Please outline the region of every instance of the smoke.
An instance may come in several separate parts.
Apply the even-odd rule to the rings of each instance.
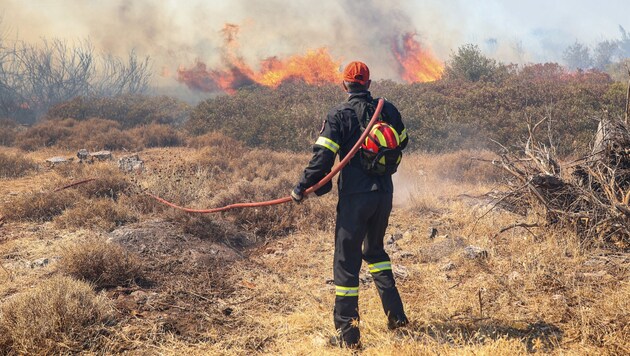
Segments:
[[[458,47],[466,43],[476,43],[489,55],[504,62],[561,61],[562,51],[577,39],[589,44],[602,39],[619,37],[618,25],[624,24],[627,5],[624,0],[594,2],[586,0],[549,2],[541,0],[525,2],[509,2],[490,0],[484,2],[423,0],[363,1],[341,0],[298,1],[270,0],[265,1],[243,0],[222,1],[192,0],[184,2],[173,0],[121,0],[99,1],[65,0],[51,1],[17,0],[3,0],[0,15],[3,19],[0,33],[11,33],[8,37],[34,42],[51,37],[77,41],[89,38],[98,50],[124,56],[132,50],[151,57],[158,85],[176,85],[174,74],[180,66],[191,66],[197,58],[211,66],[220,66],[223,41],[221,30],[227,22],[239,25],[240,56],[253,67],[269,56],[283,57],[304,52],[309,49],[327,47],[332,55],[343,63],[361,59],[370,65],[375,79],[400,79],[397,63],[391,52],[392,42],[401,41],[405,32],[418,33],[417,39],[444,61]]]

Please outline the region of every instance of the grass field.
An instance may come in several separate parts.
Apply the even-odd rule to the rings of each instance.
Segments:
[[[350,353],[327,345],[328,338],[334,334],[332,319],[334,287],[331,281],[336,192],[303,203],[236,211],[214,215],[189,215],[158,204],[142,193],[148,191],[185,206],[207,208],[235,202],[263,200],[286,196],[310,157],[306,155],[223,147],[218,140],[190,147],[154,148],[138,152],[145,163],[144,173],[120,173],[113,162],[48,166],[43,163],[48,156],[74,156],[74,152],[51,148],[28,153],[0,146],[0,215],[4,216],[0,231],[0,354],[128,353],[133,354],[250,354],[333,355]],[[395,205],[386,238],[398,285],[412,325],[397,332],[388,331],[378,296],[367,270],[362,271],[360,290],[361,329],[365,355],[404,355],[447,354],[474,355],[555,354],[630,354],[630,255],[619,251],[586,249],[571,228],[561,229],[515,227],[499,232],[515,224],[538,222],[497,208],[482,195],[501,188],[502,174],[486,163],[471,158],[490,158],[491,152],[463,151],[443,155],[413,154],[406,156],[396,179]],[[486,250],[487,257],[466,258],[465,248],[472,245]],[[58,192],[54,189],[89,177],[97,180]],[[430,238],[430,229],[437,229],[436,237]]]

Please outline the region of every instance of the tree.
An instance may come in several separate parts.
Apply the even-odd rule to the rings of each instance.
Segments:
[[[618,43],[620,52],[620,56],[623,58],[630,58],[630,33],[628,33],[620,24],[619,29],[621,33],[621,39]]]
[[[108,96],[126,94],[139,94],[148,90],[148,82],[151,75],[149,63],[149,58],[141,59],[132,50],[127,61],[109,54],[96,55],[92,45],[88,40],[75,44],[69,44],[65,41],[56,39],[49,41],[45,39],[39,44],[30,44],[17,40],[8,45],[0,32],[0,117],[12,118],[25,123],[31,123],[47,111],[50,107],[78,96]]]
[[[495,60],[489,58],[483,55],[477,45],[467,44],[458,48],[457,52],[452,54],[445,68],[445,77],[455,79],[463,79],[474,82],[482,80],[492,80],[496,79],[497,71],[500,67]]]
[[[583,69],[590,69],[593,65],[593,61],[591,57],[590,50],[587,46],[577,41],[573,45],[569,46],[563,53],[563,58],[568,68],[572,70]]]
[[[619,49],[619,42],[614,40],[607,40],[597,43],[595,48],[593,60],[594,67],[601,70],[605,70],[613,61],[616,57],[618,53]]]

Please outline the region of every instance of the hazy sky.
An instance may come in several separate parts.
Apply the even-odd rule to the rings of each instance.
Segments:
[[[488,55],[507,62],[561,61],[562,51],[576,40],[591,45],[602,39],[620,38],[619,24],[630,30],[630,0],[594,1],[590,0],[530,1],[396,0],[392,1],[364,0],[222,0],[203,1],[149,0],[0,0],[0,32],[8,40],[17,38],[33,42],[43,38],[63,38],[73,41],[89,38],[97,49],[122,54],[134,49],[143,54],[151,56],[155,65],[166,70],[175,70],[180,65],[188,65],[200,58],[211,65],[220,63],[222,40],[220,31],[226,22],[241,26],[239,37],[243,57],[254,65],[261,59],[275,55],[284,56],[323,46],[329,47],[332,54],[341,60],[363,59],[372,62],[381,76],[395,78],[396,74],[391,65],[391,44],[396,35],[414,30],[423,44],[432,48],[440,59],[446,60],[451,52],[464,43],[477,43]]]

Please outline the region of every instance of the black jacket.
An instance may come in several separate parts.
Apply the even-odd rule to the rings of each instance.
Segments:
[[[345,157],[360,137],[362,131],[358,116],[363,112],[363,126],[366,126],[371,118],[377,103],[371,96],[369,91],[350,94],[347,102],[336,107],[330,111],[324,123],[318,139],[313,147],[313,156],[303,174],[297,187],[303,191],[320,181],[331,169],[334,163],[336,154],[339,153],[341,160]],[[392,175],[376,176],[367,175],[361,166],[359,153],[357,153],[341,171],[338,181],[339,195],[344,195],[378,190],[387,193],[393,193]],[[401,138],[400,147],[405,148],[408,142],[407,134],[399,112],[394,105],[386,101],[381,114],[381,119],[391,125],[397,132]],[[333,187],[330,182],[315,192],[318,196],[327,193]]]

